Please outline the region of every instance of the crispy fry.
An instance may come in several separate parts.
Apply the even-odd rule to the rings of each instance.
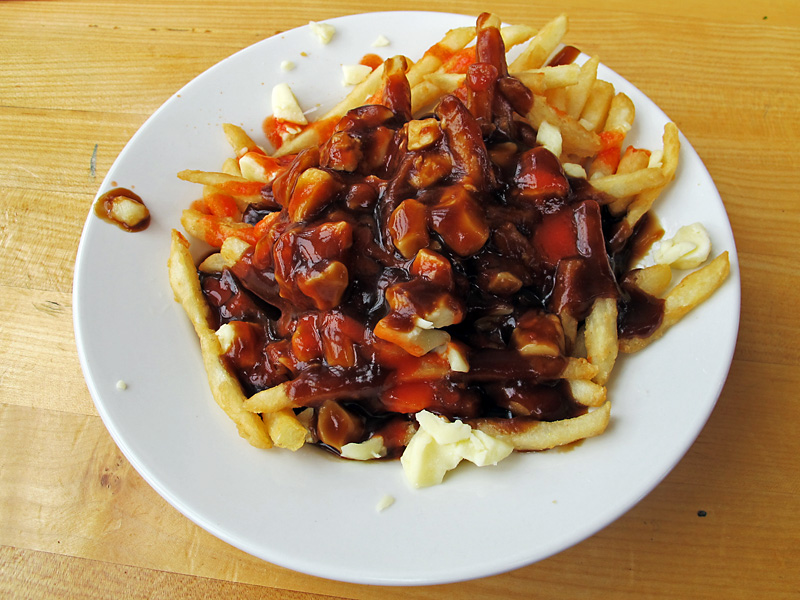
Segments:
[[[519,56],[509,65],[509,71],[514,72],[542,67],[561,41],[568,30],[568,19],[566,15],[560,15],[544,26],[530,41]]]
[[[661,337],[667,329],[682,319],[687,313],[710,297],[722,284],[728,275],[730,268],[728,252],[724,252],[707,265],[689,274],[666,296],[662,323],[652,335],[646,338],[628,338],[620,341],[620,352],[631,353],[640,350]]]
[[[518,451],[536,451],[545,450],[601,434],[606,428],[610,419],[611,402],[606,401],[603,405],[592,411],[574,418],[551,422],[541,421],[528,421],[511,425],[501,419],[480,419],[469,423],[474,427],[493,437],[500,439],[509,443]]]
[[[595,133],[584,128],[578,121],[562,112],[558,111],[548,104],[546,98],[535,94],[533,105],[527,116],[533,126],[538,129],[544,121],[556,126],[561,131],[564,153],[581,157],[587,157],[596,154],[601,148],[599,136]]]
[[[287,408],[276,412],[266,413],[262,417],[268,432],[272,439],[276,447],[288,449],[292,451],[296,451],[304,445],[308,434],[306,427],[300,422],[291,409]]]
[[[626,150],[619,162],[616,174],[622,174],[635,172],[648,167],[650,156],[650,152],[646,150],[634,148],[630,145]],[[632,195],[627,197],[617,198],[607,206],[612,215],[620,215],[626,211],[627,207],[633,199]]]
[[[425,76],[439,69],[446,60],[454,54],[465,47],[476,36],[475,27],[463,27],[453,29],[447,32],[443,39],[424,53],[423,57],[412,66],[407,73],[409,84],[412,88],[424,80]]]
[[[597,70],[600,60],[596,57],[592,57],[580,67],[580,72],[578,80],[576,84],[566,89],[567,97],[566,112],[572,117],[576,119],[580,117],[597,77]]]
[[[634,285],[644,292],[655,297],[661,297],[668,288],[670,284],[672,276],[672,270],[670,266],[665,264],[656,264],[651,266],[631,271],[628,276]]]
[[[245,410],[256,413],[268,413],[277,412],[283,409],[297,407],[288,395],[289,383],[283,383],[270,388],[266,389],[251,396],[244,404]]]
[[[646,168],[629,173],[609,175],[591,179],[592,186],[596,189],[616,198],[625,198],[649,190],[657,188],[662,188],[666,182],[666,178],[661,168]]]
[[[607,396],[607,392],[606,387],[595,382],[584,380],[576,380],[567,380],[571,392],[573,397],[576,401],[584,406],[591,407],[597,407],[601,406],[606,402]]]
[[[565,64],[567,65],[550,66],[539,69],[533,69],[511,74],[518,79],[535,94],[544,94],[548,89],[561,88],[577,84],[581,70],[579,65],[574,64]]]
[[[199,338],[203,360],[212,394],[216,402],[235,423],[240,435],[255,447],[268,448],[272,446],[272,441],[261,419],[243,408],[245,397],[235,376],[228,371],[221,359],[222,351],[216,335],[208,326],[209,310],[202,293],[193,260],[188,249],[188,243],[181,234],[173,230],[170,254],[168,265],[170,283],[176,299],[183,307]]]
[[[661,169],[664,181],[660,186],[641,192],[629,205],[624,220],[627,226],[632,229],[646,212],[648,212],[664,188],[673,179],[677,169],[680,146],[679,132],[676,125],[670,122],[665,125],[663,137],[663,151]]]
[[[197,170],[185,170],[178,173],[178,177],[183,180],[212,187],[218,192],[224,194],[249,202],[258,202],[262,201],[261,192],[264,183],[251,181],[242,177],[221,172],[209,172]]]
[[[597,383],[603,385],[607,382],[617,357],[618,351],[617,328],[617,304],[615,298],[598,298],[594,303],[585,325],[584,341],[589,361],[599,369],[593,380]]]
[[[248,152],[255,151],[264,154],[264,152],[250,137],[241,127],[230,123],[223,123],[223,130],[228,141],[235,153],[237,158],[240,158]]]
[[[573,357],[569,357],[568,362],[561,375],[562,379],[573,380],[591,380],[595,378],[599,372],[599,368],[595,365],[591,363],[586,359]]]
[[[580,121],[586,129],[596,132],[601,130],[605,125],[614,95],[614,88],[611,83],[600,80],[594,80],[591,91],[582,112],[580,116]]]

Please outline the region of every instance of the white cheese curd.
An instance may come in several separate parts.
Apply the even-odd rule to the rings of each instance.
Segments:
[[[538,144],[542,145],[557,157],[561,156],[562,148],[562,137],[559,129],[545,121],[543,121],[540,126],[538,131],[536,140]]]
[[[422,411],[415,415],[420,427],[409,442],[401,458],[401,463],[408,481],[415,488],[427,487],[441,483],[447,471],[454,469],[461,461],[465,459],[479,466],[495,464],[512,453],[513,447],[509,444],[473,429],[468,425],[460,421],[450,422],[427,411]]]
[[[376,506],[376,511],[381,512],[392,505],[395,501],[394,497],[386,493],[379,501]]]
[[[349,459],[362,461],[376,459],[386,456],[387,452],[382,436],[376,435],[363,442],[357,443],[349,443],[342,446],[341,451],[341,456]]]
[[[563,166],[564,171],[569,177],[586,179],[587,175],[584,167],[579,164],[573,163],[565,163],[561,166]]]
[[[322,44],[326,45],[331,41],[335,33],[335,29],[332,25],[324,23],[318,23],[310,20],[309,25],[313,34],[317,37]]]
[[[381,33],[372,43],[372,47],[385,47],[390,45],[390,42],[388,38]]]
[[[679,269],[690,269],[698,267],[708,258],[711,248],[711,243],[709,235],[703,225],[699,223],[695,223],[680,228],[671,239],[661,241],[659,245],[654,252],[654,261],[659,264],[667,264]]]
[[[297,100],[288,84],[284,83],[279,83],[273,89],[271,98],[272,102],[273,116],[277,119],[301,125],[305,125],[308,122]]]

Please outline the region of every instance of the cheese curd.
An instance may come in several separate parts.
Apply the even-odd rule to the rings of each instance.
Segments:
[[[401,463],[408,481],[415,488],[427,487],[441,483],[447,471],[454,469],[464,458],[478,466],[496,464],[514,451],[511,445],[481,432],[460,421],[450,422],[424,409],[415,415],[420,427],[410,441],[401,458]]]
[[[667,264],[679,269],[690,269],[698,267],[708,258],[711,248],[710,237],[702,224],[696,223],[680,228],[671,239],[663,240],[654,252],[654,259],[657,264]]]
[[[331,41],[335,33],[335,29],[332,25],[324,23],[318,23],[310,20],[309,25],[313,34],[317,37],[322,44],[326,45]]]

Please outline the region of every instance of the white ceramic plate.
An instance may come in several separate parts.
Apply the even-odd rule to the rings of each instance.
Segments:
[[[267,39],[226,59],[181,89],[144,124],[119,156],[100,188],[101,193],[116,185],[133,188],[152,210],[152,224],[145,232],[129,234],[89,214],[80,244],[74,278],[74,314],[77,345],[87,383],[100,415],[121,451],[156,491],[191,520],[228,543],[272,563],[322,577],[369,584],[432,584],[488,576],[540,560],[587,538],[623,514],[657,485],[688,449],[706,422],[726,378],[738,330],[739,280],[733,237],[721,199],[699,157],[683,137],[678,177],[655,208],[669,236],[679,225],[702,221],[710,232],[715,252],[730,250],[733,271],[721,290],[644,353],[620,360],[610,387],[614,418],[607,432],[571,451],[515,455],[494,468],[460,467],[440,486],[417,491],[407,487],[399,462],[361,463],[338,460],[311,446],[297,452],[256,450],[246,443],[210,397],[195,336],[180,306],[173,301],[166,270],[170,229],[179,226],[180,213],[202,190],[175,177],[182,168],[217,170],[230,151],[221,128],[223,122],[240,123],[260,141],[262,120],[270,111],[270,88],[283,80],[291,85],[304,108],[329,107],[343,95],[340,64],[357,62],[367,52],[416,58],[451,27],[474,24],[474,18],[449,14],[403,12],[359,15],[332,20],[337,36],[325,47],[304,27]],[[599,74],[634,99],[638,116],[629,141],[643,147],[659,148],[665,115],[637,89],[604,67]],[[377,502],[388,493],[397,501],[383,513],[376,510]],[[393,43],[384,49],[370,46],[380,33]],[[278,67],[283,60],[294,60],[297,69],[286,73]],[[116,389],[118,379],[129,383],[126,391]]]

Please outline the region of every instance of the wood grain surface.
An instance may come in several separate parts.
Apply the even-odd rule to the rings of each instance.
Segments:
[[[796,159],[800,140],[800,4],[792,0],[569,1],[554,3],[500,0],[489,6],[470,1],[380,2],[254,0],[191,2],[181,0],[0,2],[0,597],[9,598],[575,598],[799,598],[800,592],[800,319],[794,292],[800,290],[800,177]],[[708,168],[724,200],[736,237],[742,281],[741,326],[732,369],[714,413],[692,449],[667,478],[626,515],[583,543],[539,563],[501,575],[458,584],[423,588],[378,588],[322,580],[264,563],[219,541],[184,518],[144,482],[118,450],[98,417],[80,371],[72,325],[72,275],[80,233],[98,186],[122,147],[150,114],[184,84],[231,53],[280,31],[335,16],[387,9],[435,10],[476,14],[488,8],[509,22],[539,25],[562,11],[571,15],[570,42],[597,55],[661,106],[691,141]]]

